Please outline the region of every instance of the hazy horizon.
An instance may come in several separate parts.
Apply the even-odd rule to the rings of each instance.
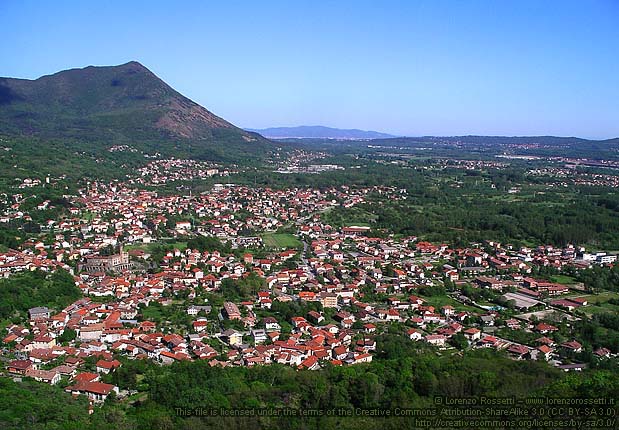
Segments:
[[[432,134],[400,135],[383,130],[368,129],[356,127],[343,127],[331,126],[320,124],[298,124],[294,125],[278,125],[262,127],[240,127],[246,130],[259,130],[283,128],[314,127],[323,127],[344,130],[355,130],[391,134],[395,137],[404,137],[419,138],[428,136],[437,137],[448,137],[471,136],[502,137],[548,137],[571,138],[579,138],[589,140],[609,140],[619,138],[619,135],[606,138],[591,138],[580,136],[559,135],[521,134],[517,135],[495,134],[480,134],[482,135],[468,133],[458,134]]]

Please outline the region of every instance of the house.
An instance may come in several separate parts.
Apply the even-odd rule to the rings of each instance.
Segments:
[[[90,273],[101,272],[118,272],[130,269],[132,266],[129,259],[129,254],[123,251],[122,246],[119,253],[120,254],[106,255],[98,255],[86,256],[86,262],[78,265],[78,270]]]
[[[578,353],[582,352],[582,345],[578,342],[574,340],[562,343],[560,346],[566,350]]]
[[[332,354],[334,359],[343,360],[347,357],[349,353],[346,346],[345,345],[341,345],[334,348],[333,347]]]
[[[542,358],[547,361],[549,360],[553,351],[553,349],[546,345],[542,345],[536,348],[538,352],[538,359]]]
[[[191,222],[187,221],[180,221],[176,223],[175,230],[177,230],[179,232],[184,232],[190,230],[191,230]]]
[[[99,360],[96,364],[96,371],[99,373],[107,374],[119,367],[121,366],[121,363],[117,360],[107,361],[103,360]]]
[[[276,331],[272,331],[267,333],[268,338],[273,342],[275,342],[279,340],[280,333]]]
[[[490,326],[494,326],[495,322],[495,318],[494,315],[490,314],[486,314],[488,315],[482,315],[480,318],[484,324]]]
[[[265,325],[265,329],[270,332],[271,331],[278,331],[282,330],[280,325],[274,317],[264,317],[263,321]]]
[[[400,318],[399,312],[395,309],[389,308],[387,311],[387,313],[386,317],[387,321],[398,321]]]
[[[446,305],[441,308],[442,313],[446,316],[451,316],[455,313],[454,308],[450,305]]]
[[[99,340],[103,334],[104,324],[102,323],[96,323],[98,324],[93,324],[86,326],[82,326],[79,330],[79,339],[83,342],[95,340]]]
[[[74,385],[66,387],[65,391],[72,393],[74,395],[86,395],[88,399],[96,403],[104,402],[109,395],[113,392],[117,395],[119,391],[117,386],[100,382],[79,382]]]
[[[407,329],[407,334],[411,340],[418,341],[422,339],[423,337],[421,331],[413,328],[408,330]]]
[[[536,342],[541,344],[546,345],[551,347],[554,346],[555,342],[551,339],[547,337],[541,337],[537,339],[536,338]]]
[[[505,325],[510,329],[515,330],[520,329],[520,322],[517,320],[512,318],[505,321]]]
[[[75,384],[79,384],[89,382],[95,382],[100,381],[100,375],[96,373],[88,372],[83,372],[78,374],[73,378],[74,385]]]
[[[499,343],[498,339],[496,337],[488,335],[481,339],[480,339],[479,343],[481,347],[489,348],[494,347],[496,347]]]
[[[425,341],[430,344],[433,345],[441,347],[445,346],[446,336],[439,334],[434,335],[432,334],[433,335],[428,335],[425,337]]]
[[[192,305],[187,308],[187,314],[193,316],[197,315],[199,312],[203,312],[207,314],[211,312],[211,306],[202,306]]]
[[[25,376],[30,377],[34,379],[39,382],[49,383],[47,384],[53,385],[57,384],[60,380],[61,376],[58,372],[51,370],[50,371],[46,370],[42,370],[30,368],[25,371]]]
[[[565,364],[559,365],[556,367],[566,372],[571,371],[582,371],[582,370],[587,368],[588,367],[586,363],[572,363],[568,364]]]
[[[232,346],[236,346],[242,344],[242,340],[243,336],[242,333],[239,332],[233,329],[228,329],[222,333],[222,337],[228,340],[228,343]]]
[[[611,352],[609,349],[605,348],[600,348],[596,350],[595,349],[594,353],[597,357],[602,358],[607,358],[611,356]]]
[[[325,320],[325,318],[318,312],[313,310],[308,312],[308,318],[318,324]]]
[[[308,370],[316,370],[320,368],[319,364],[318,363],[318,357],[312,355],[308,357],[304,360],[301,363],[298,367],[301,370],[305,369]]]
[[[31,360],[12,360],[7,366],[8,372],[13,374],[20,375],[25,375],[27,370],[31,369],[36,367]]]
[[[370,230],[370,227],[361,226],[352,226],[348,227],[343,227],[341,231],[344,236],[344,238],[353,238],[359,236],[363,236],[367,234]]]
[[[169,365],[175,362],[176,360],[176,356],[173,352],[167,351],[161,351],[159,355],[159,359],[161,363],[165,365]]]
[[[40,335],[36,337],[35,337],[32,344],[32,348],[35,349],[51,349],[52,347],[56,345],[56,339],[48,335]]]
[[[77,372],[75,368],[71,366],[65,364],[54,367],[52,370],[60,374],[61,377],[73,378]]]
[[[366,333],[373,333],[376,331],[376,327],[374,324],[368,323],[363,326]]]
[[[515,344],[513,344],[509,346],[507,350],[509,354],[510,354],[517,359],[522,359],[526,358],[529,354],[529,348],[523,345]]]
[[[267,339],[267,335],[265,330],[263,329],[253,329],[252,331],[251,329],[251,334],[254,339],[254,343],[257,344],[265,342]]]
[[[432,313],[433,312],[428,312],[423,315],[423,321],[426,323],[440,323],[444,321],[440,314]]]
[[[360,354],[354,354],[351,362],[348,362],[351,364],[368,363],[372,361],[372,355],[368,353],[362,353]]]
[[[323,307],[324,308],[333,308],[337,307],[337,295],[333,293],[323,292],[321,293],[320,294],[320,300]]]
[[[30,320],[36,321],[40,321],[48,319],[50,316],[50,310],[46,307],[35,307],[30,309],[29,308],[28,314],[29,313]]]
[[[204,331],[208,328],[208,320],[202,318],[192,322],[192,326],[195,332],[198,333]]]
[[[243,257],[244,264],[245,263],[251,265],[252,265],[254,261],[253,256],[251,253],[245,253]]]
[[[231,302],[224,302],[224,312],[226,317],[231,320],[240,320],[241,318],[241,314],[237,305]]]
[[[550,305],[564,308],[569,311],[572,311],[576,309],[581,306],[581,304],[571,300],[567,299],[558,299],[550,302]]]
[[[480,330],[476,328],[470,328],[463,331],[463,335],[470,341],[473,342],[481,339],[481,330]]]
[[[540,323],[536,325],[534,329],[538,332],[542,334],[545,334],[557,331],[559,329],[558,328],[549,324],[544,323]]]
[[[504,282],[495,278],[489,277],[477,277],[474,281],[475,284],[481,288],[484,288],[496,290],[502,290],[505,286]]]
[[[568,299],[570,300],[570,301],[578,304],[581,306],[587,306],[588,304],[588,299],[585,297],[576,297]]]

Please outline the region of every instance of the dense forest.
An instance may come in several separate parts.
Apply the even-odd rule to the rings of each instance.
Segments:
[[[20,430],[24,429],[37,430],[75,430],[88,428],[91,424],[88,414],[88,401],[83,397],[75,399],[65,393],[58,387],[40,383],[33,380],[24,380],[20,382],[15,382],[8,378],[0,378],[0,428],[8,430]]]
[[[616,234],[619,229],[619,196],[588,189],[589,195],[576,190],[558,192],[538,192],[534,186],[515,196],[509,195],[504,190],[521,182],[504,175],[476,179],[461,178],[457,187],[453,186],[454,182],[427,184],[423,191],[416,186],[407,187],[406,200],[388,201],[379,195],[371,196],[367,202],[351,208],[339,207],[323,215],[323,220],[336,226],[359,223],[403,235],[415,235],[431,241],[440,241],[456,245],[466,245],[472,242],[491,240],[529,246],[544,244],[559,246],[570,244],[590,245],[595,248],[619,249],[619,239]],[[495,188],[488,187],[487,182],[495,183]]]

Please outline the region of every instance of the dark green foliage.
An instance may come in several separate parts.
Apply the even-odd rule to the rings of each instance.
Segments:
[[[608,312],[593,315],[590,319],[582,319],[575,324],[575,329],[578,333],[578,337],[583,343],[585,347],[589,346],[594,349],[602,347],[610,349],[614,353],[619,353],[619,315]]]
[[[512,200],[506,197],[506,192],[510,187],[529,182],[519,170],[505,171],[492,170],[483,173],[480,179],[458,172],[445,171],[430,173],[400,168],[390,172],[377,168],[386,183],[408,189],[407,199],[402,201],[391,201],[376,195],[371,197],[368,202],[351,208],[338,207],[324,214],[323,220],[332,225],[338,226],[365,223],[376,229],[381,229],[401,235],[415,235],[431,241],[441,241],[459,246],[466,246],[472,242],[491,240],[516,244],[552,244],[556,246],[570,244],[588,244],[610,249],[619,249],[619,241],[615,232],[619,230],[619,213],[615,209],[619,196],[607,193],[602,189],[573,190],[536,193],[541,188],[529,183],[528,194]],[[496,188],[489,188],[490,183],[495,184]]]
[[[576,272],[576,277],[577,281],[582,282],[588,287],[597,290],[604,290],[619,291],[619,265],[614,265],[611,269],[598,266],[595,266],[590,269],[583,270]]]
[[[399,352],[396,356],[368,364],[348,367],[327,367],[320,372],[296,371],[288,367],[276,365],[252,368],[213,369],[205,363],[181,363],[166,369],[149,381],[151,400],[173,412],[176,408],[191,409],[201,405],[210,408],[242,408],[265,407],[311,408],[326,410],[334,408],[363,408],[430,407],[434,396],[448,396],[461,397],[485,395],[490,396],[523,396],[532,395],[545,386],[561,378],[561,373],[543,363],[516,362],[496,353],[487,351],[475,351],[460,357],[438,357],[429,349],[426,353],[417,351],[413,356]],[[311,419],[278,419],[277,425],[286,428],[294,423],[315,426],[319,423],[326,428],[337,428],[336,420]],[[362,422],[359,417],[344,421],[346,429],[353,425],[374,427],[379,422]],[[257,429],[275,425],[266,419],[258,418]],[[398,420],[392,422],[380,420],[381,424],[392,425]],[[402,341],[415,344],[403,337]]]
[[[320,302],[310,301],[312,302],[300,301],[289,301],[287,302],[276,300],[272,303],[271,311],[277,315],[279,320],[290,321],[292,317],[299,316],[307,316],[308,312],[313,310],[318,312],[322,311],[322,306]]]
[[[118,368],[113,372],[105,376],[105,381],[115,385],[122,389],[135,389],[138,382],[137,376],[145,373],[152,364],[150,364],[144,360],[134,360],[122,359],[122,366]]]
[[[430,296],[428,297],[437,296],[444,296],[446,293],[445,288],[441,286],[437,285],[433,285],[431,286],[427,286],[420,289],[420,293],[425,296]]]
[[[0,428],[7,430],[21,430],[25,429],[34,430],[81,430],[87,428],[89,424],[88,411],[88,402],[83,396],[74,400],[69,394],[65,393],[58,388],[30,380],[25,380],[21,382],[16,382],[4,377],[0,379]]]
[[[61,343],[69,342],[77,338],[77,332],[73,329],[69,328],[65,328],[62,334],[58,337],[58,341]]]
[[[459,350],[463,350],[464,349],[468,346],[468,342],[465,336],[461,333],[457,333],[450,338],[449,343],[453,346]]]
[[[76,286],[73,278],[67,271],[59,270],[51,274],[40,271],[20,273],[9,278],[0,280],[0,318],[12,318],[16,313],[24,316],[29,308],[40,306],[46,306],[56,309],[62,308],[81,297],[81,292]]]
[[[16,230],[2,226],[0,228],[0,249],[5,248],[11,248],[16,249],[19,244],[18,238],[20,237],[20,233]]]
[[[191,249],[196,249],[202,252],[207,251],[211,252],[216,251],[227,253],[231,252],[230,246],[226,243],[227,244],[222,243],[219,239],[215,237],[198,236],[187,241],[187,247]]]
[[[259,290],[265,286],[265,280],[254,273],[250,273],[247,277],[236,280],[229,278],[223,279],[220,289],[220,293],[226,300],[239,302],[238,301],[250,299],[256,296]]]

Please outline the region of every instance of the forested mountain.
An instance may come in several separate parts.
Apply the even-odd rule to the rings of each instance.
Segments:
[[[0,78],[0,134],[12,137],[41,139],[42,145],[47,140],[61,140],[74,143],[76,149],[87,149],[94,143],[98,146],[108,147],[119,144],[129,144],[140,150],[181,155],[187,150],[194,158],[215,159],[231,159],[243,157],[262,157],[276,146],[260,135],[240,129],[177,92],[140,63],[133,61],[119,66],[99,67],[90,66],[82,69],[72,69],[41,77],[35,80]]]

